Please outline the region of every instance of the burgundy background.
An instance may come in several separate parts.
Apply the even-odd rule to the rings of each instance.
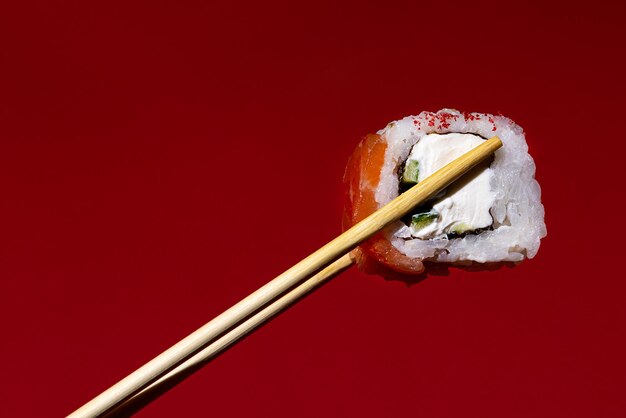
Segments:
[[[624,191],[624,3],[466,2],[315,4],[214,4],[210,2],[133,2],[59,1],[4,4],[0,16],[0,316],[2,323],[0,408],[3,416],[61,416],[77,407],[339,233],[344,163],[360,136],[408,114],[445,107],[506,114],[525,128],[544,196],[549,234],[536,258],[514,268],[474,274],[457,270],[410,287],[352,270],[308,298],[144,410],[139,416],[321,417],[617,417],[626,414],[626,310],[622,250]]]

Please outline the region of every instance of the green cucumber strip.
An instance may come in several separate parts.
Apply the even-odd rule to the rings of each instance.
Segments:
[[[412,215],[411,220],[411,227],[416,230],[422,229],[423,228],[430,224],[438,218],[438,213],[434,211],[422,213]]]
[[[406,184],[417,184],[419,175],[419,165],[418,161],[414,160],[408,160],[405,166],[402,178],[402,182]]]
[[[461,234],[474,230],[469,224],[465,223],[460,223],[455,225],[450,228],[450,232],[453,233],[457,234]]]

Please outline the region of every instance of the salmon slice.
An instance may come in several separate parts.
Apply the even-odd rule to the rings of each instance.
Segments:
[[[343,228],[346,230],[378,209],[378,204],[375,199],[375,192],[380,180],[387,144],[380,135],[370,134],[362,139],[349,159],[344,176],[345,195],[345,203],[343,221]],[[395,248],[388,239],[384,237],[384,232],[380,232],[365,242],[351,254],[353,258],[361,270],[370,274],[376,274],[391,278],[397,274],[421,274],[424,270],[424,266],[421,260],[408,257]]]

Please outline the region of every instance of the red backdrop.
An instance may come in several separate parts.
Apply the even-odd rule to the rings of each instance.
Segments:
[[[83,403],[339,233],[344,163],[360,136],[408,114],[445,107],[507,115],[525,128],[544,196],[548,234],[537,257],[515,268],[475,274],[456,270],[411,287],[350,270],[142,411],[141,416],[324,417],[617,417],[626,414],[625,278],[620,260],[624,187],[624,3],[548,4],[542,1],[520,4],[461,2],[398,4],[212,4],[208,2],[102,2],[66,1],[5,4],[0,15],[0,316],[2,323],[0,393],[2,416],[61,416]]]

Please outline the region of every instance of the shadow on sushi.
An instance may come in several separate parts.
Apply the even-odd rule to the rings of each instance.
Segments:
[[[486,263],[470,262],[451,264],[428,261],[424,261],[424,271],[417,274],[410,274],[397,271],[369,257],[364,257],[357,263],[359,270],[367,274],[378,275],[382,276],[386,281],[396,281],[403,282],[409,287],[419,284],[431,276],[436,277],[449,276],[451,269],[457,269],[471,272],[484,271],[495,271],[505,268],[509,269],[514,267],[520,263],[508,262],[490,262]]]

